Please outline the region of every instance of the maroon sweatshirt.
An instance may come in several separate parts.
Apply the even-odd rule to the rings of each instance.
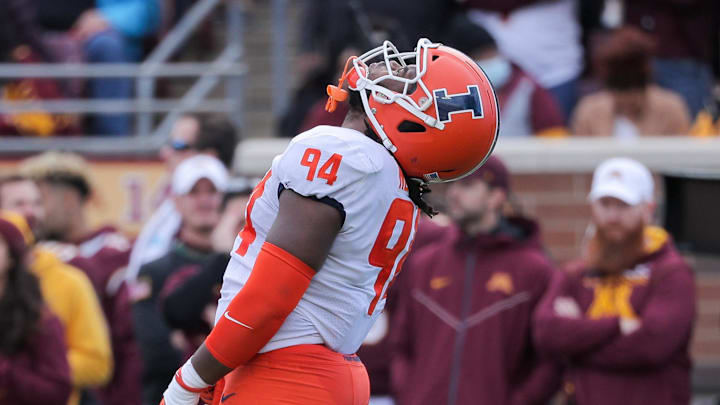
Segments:
[[[530,328],[532,312],[549,282],[553,268],[540,246],[537,225],[527,219],[513,218],[507,220],[492,234],[469,238],[453,225],[443,234],[444,238],[412,253],[399,277],[395,306],[390,325],[393,346],[392,363],[392,377],[398,405],[439,404],[457,405],[468,404],[478,405],[531,404],[542,403],[552,396],[559,384],[559,377],[553,364],[539,359],[532,346]]]
[[[0,404],[25,405],[66,405],[71,392],[71,380],[63,329],[58,319],[48,311],[41,320],[37,332],[21,352],[11,356],[0,355]]]
[[[111,226],[104,226],[77,242],[75,254],[66,262],[83,270],[88,276],[97,292],[110,329],[114,361],[114,370],[112,380],[103,388],[94,390],[93,395],[104,405],[139,405],[141,401],[141,389],[140,385],[141,367],[140,353],[136,341],[134,333],[128,287],[124,280],[124,271],[128,263],[131,247],[127,238]]]
[[[566,377],[574,392],[578,405],[622,404],[627,405],[688,405],[691,393],[690,380],[691,363],[688,351],[695,312],[694,278],[691,270],[675,249],[667,234],[662,231],[644,258],[633,268],[618,276],[608,276],[596,273],[581,265],[575,265],[565,274],[559,272],[539,307],[534,320],[534,338],[539,349],[550,354],[564,357],[569,363]],[[557,296],[573,297],[585,315],[581,318],[569,318],[556,315],[553,309],[553,302]],[[622,335],[619,328],[618,317],[637,318],[642,326],[632,334]]]

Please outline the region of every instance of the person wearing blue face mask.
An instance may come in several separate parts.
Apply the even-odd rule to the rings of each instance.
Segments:
[[[560,107],[552,94],[540,85],[518,66],[499,53],[496,42],[487,31],[471,22],[464,16],[455,18],[447,33],[444,43],[469,55],[484,71],[495,88],[500,108],[500,136],[506,137],[539,136],[565,136],[568,132],[564,125],[565,118]]]

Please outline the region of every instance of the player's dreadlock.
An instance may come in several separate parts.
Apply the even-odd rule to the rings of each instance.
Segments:
[[[405,176],[409,191],[409,197],[427,216],[432,217],[439,213],[423,199],[424,195],[432,191],[428,184],[419,179]]]
[[[434,208],[423,199],[424,195],[431,192],[429,185],[420,179],[407,176],[403,170],[408,188],[409,192],[409,196],[415,205],[421,209],[425,214],[431,217],[439,213]],[[349,101],[350,109],[350,113],[360,113],[365,115],[361,97],[357,91],[350,91]],[[382,145],[382,142],[373,129],[371,124],[365,120],[366,127],[364,131],[365,135]]]

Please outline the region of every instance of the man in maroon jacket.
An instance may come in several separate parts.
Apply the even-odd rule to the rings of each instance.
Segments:
[[[106,386],[89,393],[97,403],[104,405],[140,405],[140,380],[141,368],[140,355],[134,333],[128,288],[124,280],[124,272],[129,259],[131,245],[125,236],[112,226],[105,226],[92,230],[88,221],[86,207],[92,196],[91,182],[87,176],[89,169],[81,157],[73,154],[49,152],[29,159],[21,164],[21,171],[29,177],[36,179],[42,193],[46,214],[41,226],[44,239],[42,246],[53,251],[63,261],[84,271],[92,283],[97,293],[110,328],[114,362],[113,378]]]
[[[654,207],[652,174],[635,160],[616,158],[602,163],[595,172],[590,197],[594,233],[580,262],[570,266],[567,273],[558,273],[537,311],[534,321],[534,338],[540,350],[565,358],[568,364],[566,391],[581,405],[625,404],[686,405],[690,402],[690,360],[688,350],[695,312],[694,281],[692,271],[675,249],[667,233],[659,228],[650,226]]]
[[[553,268],[540,245],[537,225],[528,219],[517,217],[505,217],[501,214],[509,189],[509,174],[499,159],[491,157],[486,164],[470,176],[449,185],[447,191],[448,216],[455,222],[443,234],[443,238],[415,251],[407,261],[400,279],[390,326],[393,345],[392,366],[393,383],[399,405],[438,404],[460,405],[465,404],[495,405],[516,404],[542,404],[554,393],[559,381],[554,365],[537,357],[531,343],[530,325],[532,312],[549,282]]]

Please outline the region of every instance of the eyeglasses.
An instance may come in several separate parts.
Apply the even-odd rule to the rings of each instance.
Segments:
[[[194,145],[192,145],[184,141],[180,140],[172,140],[169,142],[169,146],[175,151],[186,151],[192,149],[194,149]]]

